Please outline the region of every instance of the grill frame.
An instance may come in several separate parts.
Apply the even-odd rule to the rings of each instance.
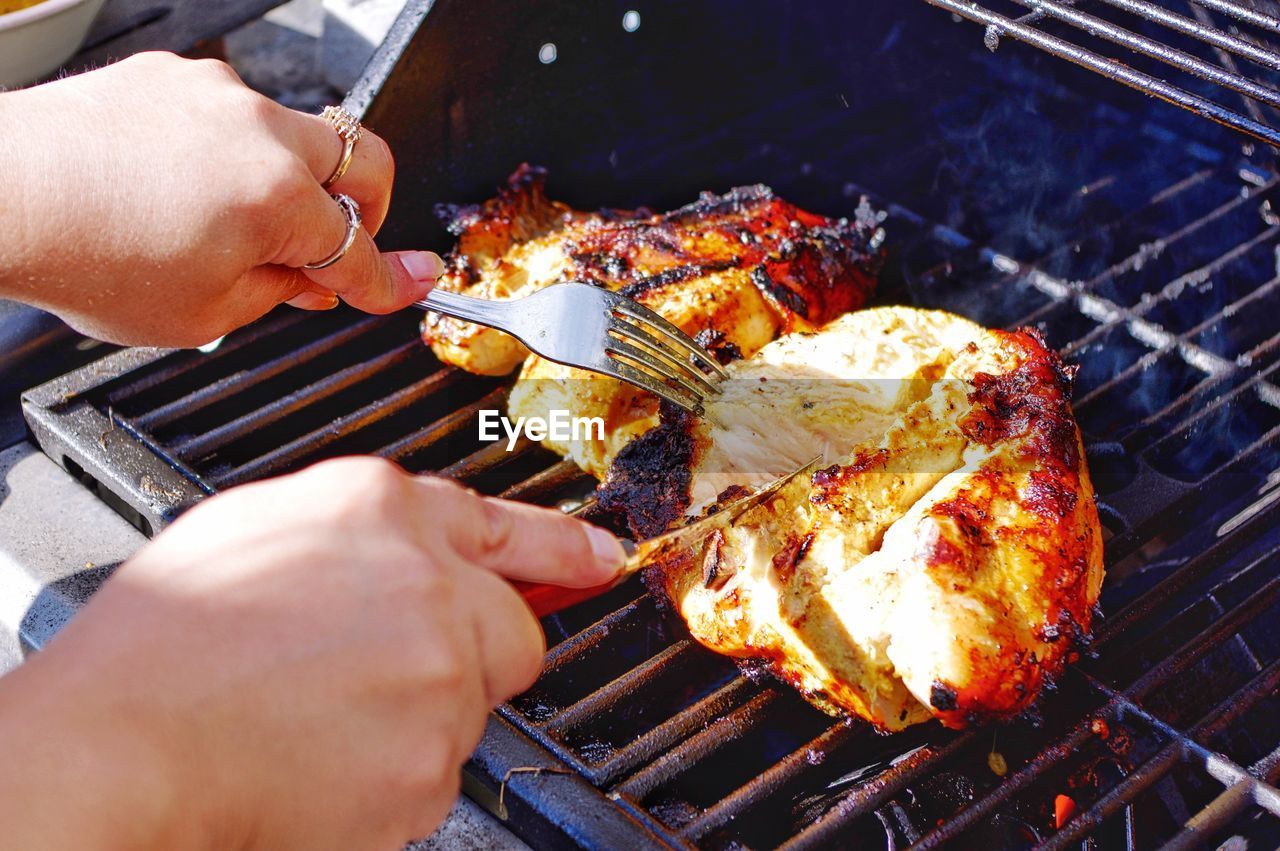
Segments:
[[[716,736],[733,726],[723,722],[691,744],[686,739],[675,752],[658,742],[644,760],[575,766],[581,771],[560,774],[577,759],[557,738],[577,720],[606,708],[690,652],[687,638],[673,637],[659,661],[614,684],[608,695],[593,691],[545,723],[531,723],[525,712],[514,706],[501,707],[466,773],[467,792],[501,816],[499,789],[509,815],[525,837],[543,847],[574,843],[586,847],[684,847],[694,833],[705,837],[784,784],[787,772],[805,762],[801,748],[765,772],[760,783],[736,790],[730,804],[676,830],[663,826],[638,799],[682,759],[715,755]],[[184,356],[134,350],[121,353],[26,394],[25,410],[43,448],[79,476],[112,493],[156,531],[185,507],[216,487],[126,419],[114,416],[93,403],[94,396]],[[1133,786],[1155,781],[1182,764],[1213,766],[1234,785],[1223,785],[1222,802],[1205,811],[1201,824],[1218,824],[1261,795],[1271,804],[1274,787],[1235,788],[1248,781],[1240,766],[1208,753],[1203,745],[1139,706],[1127,688],[1116,689],[1089,670],[1073,673],[1063,689],[1095,694],[1117,724],[1147,725],[1165,737],[1164,746],[1149,759],[1150,771],[1128,775]],[[1107,544],[1107,564],[1113,568],[1138,554],[1151,535],[1197,507],[1199,486],[1170,478],[1141,460],[1128,485],[1105,496],[1114,536]],[[958,737],[935,730],[930,748],[902,760],[839,803],[791,842],[792,847],[812,847],[842,832],[916,781],[980,744],[978,733]],[[1278,522],[1278,503],[1258,500],[1259,511],[1243,519],[1221,548],[1208,550],[1114,613],[1099,629],[1103,646],[1216,572]],[[1045,273],[1030,283],[1049,300],[1029,320],[1068,305],[1071,311],[1113,314],[1105,323],[1092,316],[1094,336],[1141,326],[1153,305],[1140,311],[1097,297],[1107,281],[1125,273],[1127,257],[1082,283]],[[392,99],[368,115],[363,107],[375,102],[385,88],[409,85],[392,74],[431,3],[411,3],[348,105],[376,121],[384,120]],[[696,722],[750,717],[790,698],[787,692],[764,690],[738,677],[708,696],[711,700],[682,721],[681,741]],[[577,479],[562,463],[504,493],[533,499]],[[989,266],[1003,261],[909,211],[897,209],[894,216],[927,230],[958,253],[975,250]],[[832,724],[816,736],[820,749],[838,753],[859,731]],[[1225,479],[1280,438],[1274,429],[1246,455],[1214,474]],[[1060,761],[1046,758],[1017,772],[1027,786],[1052,773]],[[471,455],[449,467],[454,474],[469,475],[492,463],[492,457]],[[1089,826],[1116,801],[1105,798],[1079,816],[1072,832]],[[631,583],[599,606],[609,613],[628,606],[627,597],[641,592]],[[927,844],[944,841],[981,817],[973,814],[942,833],[917,837]],[[1155,689],[1190,663],[1169,664],[1143,683]],[[1086,715],[1062,733],[1070,743],[1080,740],[1092,716]],[[584,650],[570,638],[552,649],[552,661]],[[999,785],[995,805],[1014,797],[1015,788]],[[1180,358],[1181,339],[1163,345],[1164,352]],[[1218,642],[1231,639],[1230,625],[1214,627]],[[270,336],[278,326],[270,320],[251,333]],[[1168,441],[1186,431],[1190,417],[1165,436]],[[1276,675],[1274,662],[1257,680],[1271,683]],[[1116,518],[1139,518],[1137,523],[1115,525]],[[1274,781],[1274,766],[1257,770]],[[648,774],[626,776],[638,766]],[[517,769],[554,769],[540,774]],[[1245,384],[1230,392],[1248,392]]]

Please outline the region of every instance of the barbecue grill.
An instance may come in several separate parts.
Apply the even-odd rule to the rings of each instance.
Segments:
[[[544,622],[551,651],[539,682],[496,712],[466,774],[465,790],[534,845],[613,848],[1008,847],[1273,847],[1280,843],[1280,340],[1280,179],[1276,131],[1277,5],[1249,0],[929,2],[987,26],[986,37],[926,5],[887,0],[854,4],[523,4],[413,0],[346,103],[392,144],[399,167],[386,247],[449,246],[431,205],[483,199],[524,159],[550,168],[549,193],[580,207],[684,204],[698,191],[761,181],[808,210],[850,215],[863,195],[884,212],[890,254],[879,299],[948,309],[992,326],[1034,325],[1079,368],[1074,401],[1099,495],[1108,569],[1094,641],[1030,718],[957,734],[930,723],[890,737],[820,714],[784,685],[753,678],[698,645],[634,581]],[[25,414],[42,449],[149,535],[208,493],[340,454],[371,453],[456,478],[484,492],[550,505],[583,498],[591,483],[574,466],[527,442],[513,452],[477,441],[476,412],[500,405],[508,383],[443,368],[415,338],[416,317],[281,311],[229,337],[213,353],[123,350],[26,393]]]

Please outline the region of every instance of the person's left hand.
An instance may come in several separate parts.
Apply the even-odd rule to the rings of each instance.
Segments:
[[[312,310],[334,307],[339,298],[364,311],[386,314],[424,297],[443,268],[439,257],[429,252],[379,253],[372,240],[387,215],[394,163],[385,142],[366,129],[347,174],[327,191],[320,186],[337,166],[344,145],[333,127],[319,117],[290,110],[248,89],[227,64],[150,52],[98,70],[28,89],[0,94],[0,119],[9,140],[0,169],[6,189],[0,196],[0,294],[53,311],[81,331],[109,342],[174,346],[202,345],[286,302]],[[362,207],[364,225],[344,259],[321,271],[301,268],[331,255],[346,236],[347,219],[328,192],[346,193]]]

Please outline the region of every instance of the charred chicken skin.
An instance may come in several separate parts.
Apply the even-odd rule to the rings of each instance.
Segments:
[[[730,385],[701,420],[667,409],[661,425],[622,449],[601,492],[601,504],[623,516],[639,537],[654,534],[742,493],[740,483],[714,495],[725,482],[752,483],[784,473],[824,450],[828,461],[693,550],[672,554],[650,568],[645,579],[683,616],[696,640],[717,651],[770,670],[827,711],[855,714],[890,732],[935,717],[953,729],[1017,714],[1027,708],[1087,635],[1102,579],[1102,541],[1094,497],[1069,402],[1071,373],[1032,331],[996,332],[941,312],[892,307],[854,312],[815,334],[789,335],[765,347],[754,359],[730,365]]]
[[[815,329],[868,301],[882,260],[882,234],[874,214],[863,204],[854,220],[827,218],[801,210],[761,186],[736,188],[723,195],[703,194],[695,203],[661,215],[646,210],[581,212],[545,197],[545,171],[524,164],[495,198],[476,206],[441,209],[458,241],[446,260],[447,270],[437,286],[476,297],[502,300],[520,297],[553,283],[582,280],[621,293],[657,311],[726,360],[750,356],[782,333]],[[479,374],[502,375],[525,363],[507,406],[511,416],[546,416],[551,409],[604,420],[606,440],[551,446],[597,476],[603,476],[614,454],[626,442],[657,424],[657,401],[651,395],[616,380],[568,368],[531,356],[522,344],[501,332],[432,314],[423,323],[423,336],[441,360]]]

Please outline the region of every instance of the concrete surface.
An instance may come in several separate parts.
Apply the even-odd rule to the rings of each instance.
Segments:
[[[445,821],[437,831],[429,838],[410,844],[404,851],[528,851],[528,846],[504,828],[493,816],[466,797],[459,797]]]
[[[321,65],[324,76],[331,86],[344,92],[349,90],[355,85],[365,65],[377,46],[382,42],[398,14],[404,8],[405,0],[323,0],[324,12],[324,26],[321,41]]]
[[[292,0],[259,19],[229,34],[225,40],[227,58],[249,85],[288,106],[307,111],[317,111],[325,105],[338,102],[359,78],[364,66],[404,5],[405,0]]]
[[[0,674],[18,664],[28,649],[41,646],[69,619],[107,575],[112,567],[127,558],[146,541],[145,537],[29,443],[23,442],[0,453]]]
[[[324,105],[340,102],[343,93],[329,85],[321,68],[320,41],[324,26],[324,12],[320,0],[293,0],[262,17],[228,34],[224,40],[227,59],[237,70],[248,85],[289,107],[309,112],[318,112]]]

